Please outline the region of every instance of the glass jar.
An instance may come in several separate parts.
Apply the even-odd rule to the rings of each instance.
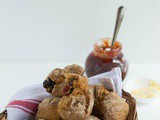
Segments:
[[[124,58],[124,54],[122,52],[122,46],[120,42],[116,41],[114,45],[111,50],[110,43],[111,39],[107,38],[105,38],[95,43],[94,48],[94,49],[89,55],[86,60],[85,66],[86,74],[89,77],[91,77],[98,74],[106,72],[112,70],[112,68],[116,67],[120,67],[121,69],[122,75],[122,79],[123,81],[127,73],[128,69],[128,63]]]

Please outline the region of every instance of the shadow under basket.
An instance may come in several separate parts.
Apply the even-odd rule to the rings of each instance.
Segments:
[[[130,108],[127,120],[138,120],[138,117],[136,107],[136,100],[127,92],[123,90],[122,93],[123,91],[123,98],[126,99],[127,104],[128,103]],[[1,113],[0,114],[0,120],[7,120],[7,110],[6,110]]]

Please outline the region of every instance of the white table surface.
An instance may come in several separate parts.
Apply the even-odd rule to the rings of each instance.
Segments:
[[[58,67],[62,67],[69,64],[0,64],[0,89],[0,111],[2,111],[7,103],[8,103],[11,96],[17,91],[24,87],[38,83],[42,83],[46,76],[53,68]],[[160,81],[160,64],[130,64],[129,68],[129,72],[126,79],[124,80],[128,80],[132,78],[143,77],[153,78],[155,80]],[[160,120],[160,102],[156,101],[153,102],[153,103],[145,105],[141,104],[137,104],[137,108],[139,120]]]

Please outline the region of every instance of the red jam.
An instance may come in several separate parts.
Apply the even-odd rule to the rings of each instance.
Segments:
[[[108,38],[97,42],[94,46],[94,50],[90,53],[86,60],[85,66],[86,74],[89,77],[91,77],[98,74],[106,72],[111,70],[115,67],[120,67],[122,72],[122,78],[124,81],[125,76],[126,76],[128,69],[128,64],[126,60],[125,61],[124,56],[121,50],[122,50],[122,45],[118,42],[116,42],[112,48],[111,48],[109,44],[109,40]]]

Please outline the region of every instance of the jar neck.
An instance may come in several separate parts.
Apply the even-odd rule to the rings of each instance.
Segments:
[[[108,58],[112,59],[117,57],[121,54],[122,46],[120,42],[116,41],[116,42],[112,48],[111,50],[111,48],[108,41],[109,41],[109,38],[105,38],[107,39],[102,39],[102,40],[95,43],[94,48],[94,54],[102,58]]]

